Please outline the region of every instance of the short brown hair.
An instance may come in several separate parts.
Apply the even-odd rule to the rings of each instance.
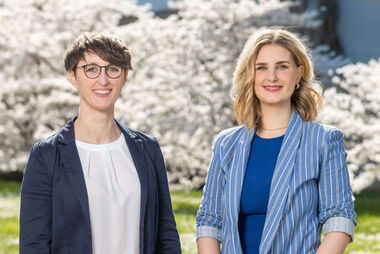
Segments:
[[[84,54],[90,52],[94,53],[104,60],[108,61],[112,64],[122,67],[128,70],[132,70],[131,59],[131,55],[129,50],[124,42],[120,39],[115,36],[110,34],[100,33],[83,33],[76,39],[72,45],[67,51],[64,60],[65,67],[66,71],[71,70],[75,72],[78,62],[84,58]]]
[[[322,98],[320,94],[317,90],[319,86],[314,79],[314,74],[313,65],[308,54],[307,48],[295,34],[283,29],[267,29],[255,35],[251,35],[244,47],[238,59],[233,79],[233,85],[231,91],[231,95],[234,100],[234,108],[236,117],[239,124],[243,124],[250,128],[260,128],[261,114],[261,109],[259,100],[255,94],[254,89],[254,80],[255,70],[254,65],[260,49],[265,45],[274,44],[282,46],[290,52],[294,61],[297,66],[304,66],[304,71],[299,84],[299,88],[295,90],[291,98],[291,103],[292,109],[298,113],[304,121],[312,121],[316,118],[318,111],[322,104]]]

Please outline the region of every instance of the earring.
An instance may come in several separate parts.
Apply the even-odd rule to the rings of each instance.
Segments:
[[[295,89],[299,89],[300,86],[298,82],[295,86]]]

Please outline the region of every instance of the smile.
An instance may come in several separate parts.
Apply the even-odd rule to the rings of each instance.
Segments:
[[[282,87],[283,86],[278,86],[274,85],[276,86],[263,86],[265,90],[272,92],[279,91]]]
[[[100,90],[94,90],[94,93],[104,95],[109,94],[111,91],[111,89],[102,90],[98,89]]]

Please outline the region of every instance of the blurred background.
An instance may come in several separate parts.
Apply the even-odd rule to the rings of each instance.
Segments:
[[[211,148],[214,137],[221,130],[236,125],[232,101],[229,95],[235,62],[249,35],[265,27],[281,26],[300,34],[310,49],[324,100],[323,108],[318,117],[319,122],[336,126],[343,131],[352,187],[355,193],[358,224],[354,243],[349,245],[347,253],[380,253],[380,25],[380,1],[374,0],[207,0],[179,0],[175,1],[149,0],[0,0],[0,79],[3,84],[0,93],[0,253],[18,253],[18,221],[20,184],[31,146],[36,142],[54,133],[78,112],[79,96],[66,79],[63,63],[63,56],[66,49],[80,33],[88,31],[110,32],[122,38],[131,47],[133,68],[117,106],[116,117],[130,127],[156,136],[161,144],[166,161],[175,211],[184,253],[195,253],[195,215],[199,205],[208,165],[211,157]]]

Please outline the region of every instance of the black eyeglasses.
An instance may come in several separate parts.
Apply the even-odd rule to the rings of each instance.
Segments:
[[[85,65],[76,67],[79,68],[83,68],[85,74],[87,78],[92,79],[98,78],[100,75],[103,67],[105,70],[105,72],[108,77],[114,79],[119,78],[122,72],[123,68],[119,66],[115,65],[100,66],[96,64],[87,64]]]

